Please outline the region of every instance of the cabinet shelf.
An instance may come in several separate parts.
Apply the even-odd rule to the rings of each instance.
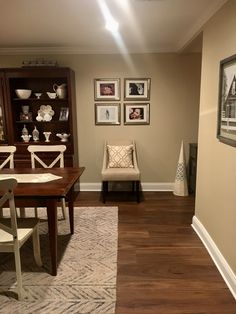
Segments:
[[[55,124],[66,124],[69,122],[67,121],[56,120],[46,121],[39,121],[35,120],[31,121],[27,120],[23,121],[25,120],[20,121],[18,120],[16,121],[15,122],[15,123],[20,124],[38,124],[36,125],[50,124],[54,123]]]
[[[45,142],[45,140],[35,141],[32,140],[32,138],[29,142],[25,142],[21,141],[15,142],[16,145],[23,145],[27,147],[29,145],[65,145],[67,146],[71,144],[70,141],[64,142],[63,142],[59,140],[58,141],[54,140],[50,140],[49,142]]]
[[[41,99],[33,98],[22,99],[20,98],[13,98],[13,101],[20,102],[24,102],[28,101],[32,102],[30,101],[37,102],[68,102],[68,99],[61,99],[57,98],[53,99],[49,98],[39,98]]]

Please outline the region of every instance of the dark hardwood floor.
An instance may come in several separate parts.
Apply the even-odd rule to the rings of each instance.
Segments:
[[[109,195],[105,206],[119,206],[119,237],[118,260],[117,293],[117,307],[116,314],[236,314],[236,303],[234,299],[209,255],[191,226],[192,217],[194,213],[194,196],[178,197],[169,192],[144,192],[142,201],[138,204],[134,201],[130,195],[125,193]],[[77,206],[104,206],[100,198],[100,192],[81,192],[78,199]]]

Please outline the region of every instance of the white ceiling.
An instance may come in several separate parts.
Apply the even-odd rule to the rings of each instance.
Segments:
[[[131,52],[135,53],[150,52],[173,52],[180,51],[198,35],[206,22],[227,0],[0,0],[0,53],[14,54],[21,53],[106,53]],[[101,9],[102,5],[107,7],[111,14],[119,23],[119,32],[115,35],[106,30],[104,18]]]

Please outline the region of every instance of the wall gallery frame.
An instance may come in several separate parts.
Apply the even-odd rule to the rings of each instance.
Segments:
[[[129,104],[131,103],[125,103],[124,106],[124,124],[127,125],[143,125],[150,124],[150,104],[148,103],[135,103]]]
[[[98,125],[120,125],[121,118],[120,109],[120,104],[111,104],[99,103],[95,103],[95,124]]]
[[[124,80],[124,100],[150,100],[150,95],[151,79],[149,78],[127,78],[125,79]]]
[[[119,100],[120,100],[120,79],[95,79],[94,82],[94,97],[95,101]]]
[[[218,108],[218,117],[217,132],[217,136],[220,141],[224,143],[232,146],[236,146],[236,55],[234,55],[225,59],[220,62],[220,76]]]

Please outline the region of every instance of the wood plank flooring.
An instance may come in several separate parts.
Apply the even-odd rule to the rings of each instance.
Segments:
[[[114,193],[108,196],[107,206],[119,206],[119,237],[117,291],[117,307],[116,314],[236,314],[236,303],[234,299],[206,250],[191,226],[192,217],[194,213],[194,196],[178,197],[169,192],[144,192],[142,201],[137,205],[134,197],[126,193]],[[76,203],[77,206],[104,206],[100,198],[100,192],[81,192]]]

